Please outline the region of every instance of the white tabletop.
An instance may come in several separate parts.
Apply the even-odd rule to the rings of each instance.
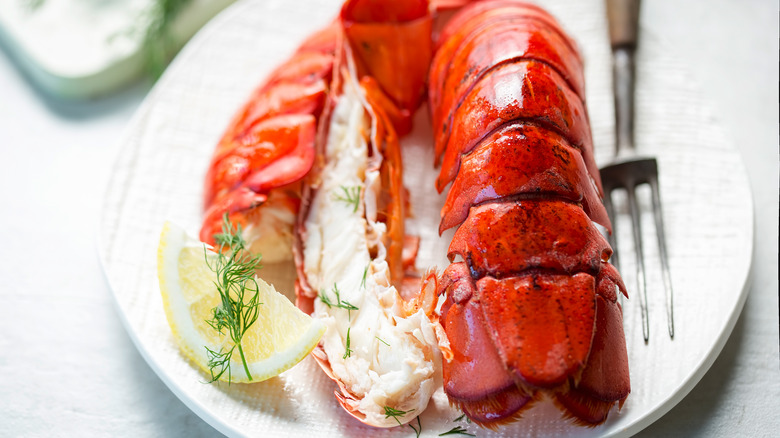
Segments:
[[[99,264],[95,243],[104,185],[116,151],[116,141],[149,89],[142,83],[112,96],[91,102],[66,102],[47,97],[31,86],[4,51],[0,56],[0,236],[6,252],[0,265],[0,310],[0,395],[0,436],[213,436],[218,434],[174,396],[142,359],[119,321],[110,291]],[[728,0],[653,0],[644,3],[641,33],[666,40],[688,64],[748,169],[755,204],[756,232],[752,284],[743,312],[719,358],[697,386],[674,409],[641,434],[648,436],[770,436],[780,428],[776,405],[780,397],[780,359],[778,352],[778,47],[777,1],[763,0],[736,2]]]

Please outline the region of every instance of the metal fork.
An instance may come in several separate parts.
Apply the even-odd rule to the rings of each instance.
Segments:
[[[674,338],[673,294],[666,247],[658,181],[658,167],[656,159],[639,157],[634,144],[634,56],[637,46],[638,23],[640,0],[606,0],[610,39],[613,56],[613,79],[616,131],[616,156],[614,162],[600,170],[605,196],[604,201],[609,215],[613,222],[613,232],[609,237],[609,241],[614,250],[613,263],[619,269],[619,263],[616,238],[616,219],[611,197],[612,192],[616,189],[625,189],[631,218],[637,261],[637,274],[644,341],[649,342],[649,321],[646,280],[640,219],[640,212],[635,191],[637,185],[648,184],[651,189],[652,203],[664,286],[666,294],[666,306],[669,335]]]

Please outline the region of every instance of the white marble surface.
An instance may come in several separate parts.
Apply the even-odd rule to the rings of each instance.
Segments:
[[[4,284],[0,289],[0,395],[0,436],[213,436],[219,434],[180,402],[143,361],[120,323],[95,250],[95,239],[107,171],[116,153],[116,140],[149,89],[143,83],[104,100],[77,103],[52,100],[34,89],[4,52],[0,56],[0,238],[5,243],[0,272]],[[780,394],[780,359],[778,349],[778,5],[776,1],[756,0],[737,2],[726,0],[646,0],[643,6],[642,31],[647,37],[664,39],[689,63],[692,75],[713,103],[714,112],[739,150],[749,173],[756,209],[756,237],[752,286],[743,313],[722,353],[700,383],[678,406],[641,434],[647,436],[770,436],[780,428],[776,407]]]

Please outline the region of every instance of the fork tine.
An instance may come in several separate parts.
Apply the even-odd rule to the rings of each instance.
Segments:
[[[672,339],[674,335],[673,291],[665,241],[666,241],[664,230],[662,209],[660,199],[660,194],[657,179],[652,177],[648,182],[651,188],[653,208],[659,252],[659,256],[661,262],[663,279],[666,296],[666,308],[669,334]]]
[[[637,268],[637,282],[639,290],[640,305],[642,317],[643,334],[645,343],[649,342],[649,318],[647,292],[643,251],[640,215],[638,203],[634,191],[636,187],[632,184],[626,187],[632,224],[634,241],[637,260],[636,264]]]
[[[610,245],[613,251],[610,263],[618,269],[620,269],[618,251],[616,238],[617,232],[617,222],[611,198],[611,189],[604,197],[602,201],[612,224],[612,229],[611,233],[607,233],[608,242]]]

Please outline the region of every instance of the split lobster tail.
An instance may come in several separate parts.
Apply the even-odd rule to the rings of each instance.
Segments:
[[[593,222],[612,228],[601,200],[602,193],[585,104],[582,64],[576,46],[550,15],[533,5],[511,0],[489,0],[467,5],[456,14],[441,32],[429,77],[429,96],[437,156],[442,166],[436,187],[441,191],[452,183],[441,216],[440,231],[459,226],[448,249],[451,263],[442,275],[438,291],[446,296],[440,317],[454,357],[443,364],[444,389],[451,401],[480,426],[492,427],[516,419],[523,411],[545,395],[578,423],[592,425],[603,423],[615,403],[622,404],[630,391],[628,364],[618,291],[627,294],[621,278],[608,260],[613,252]]]
[[[426,1],[383,2],[352,0],[342,7],[343,54],[333,71],[333,84],[317,146],[317,160],[303,183],[301,207],[295,229],[296,293],[298,307],[326,323],[327,331],[312,354],[327,375],[339,385],[334,394],[342,407],[356,419],[375,427],[394,427],[411,421],[426,408],[435,387],[441,357],[438,333],[442,330],[436,320],[437,278],[433,271],[421,277],[413,269],[419,239],[406,235],[404,224],[407,217],[407,196],[403,184],[399,133],[411,129],[411,116],[421,101],[428,61],[418,59],[425,52],[430,60],[430,19]],[[410,44],[428,39],[428,48]],[[396,75],[399,68],[409,70],[410,75]]]
[[[331,114],[328,137],[322,151],[322,160],[307,179],[300,220],[295,233],[299,275],[296,285],[297,306],[325,322],[327,329],[322,340],[312,354],[328,376],[337,383],[336,399],[348,413],[362,422],[378,427],[393,427],[410,421],[425,408],[435,388],[435,375],[440,359],[434,314],[436,302],[436,276],[432,274],[407,280],[406,269],[414,260],[407,260],[405,242],[417,243],[404,237],[404,220],[406,215],[398,139],[383,112],[375,107],[373,99],[348,70],[339,72],[343,77],[343,89]],[[412,295],[405,295],[405,285],[413,285],[416,290]],[[388,408],[400,414],[388,417]]]
[[[205,215],[200,235],[202,241],[213,245],[215,234],[219,233],[223,215],[228,214],[232,222],[242,225],[254,253],[263,253],[266,263],[290,258],[292,227],[299,205],[299,182],[310,170],[314,161],[318,125],[329,91],[337,44],[338,27],[335,23],[306,40],[294,55],[274,71],[255,91],[234,117],[215,150],[205,179],[204,196]],[[263,239],[252,238],[263,234]]]

